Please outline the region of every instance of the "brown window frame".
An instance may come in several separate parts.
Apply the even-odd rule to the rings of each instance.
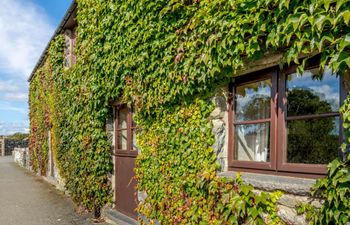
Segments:
[[[275,126],[276,122],[276,116],[274,98],[273,96],[276,96],[276,91],[277,83],[276,77],[273,71],[260,71],[262,72],[251,74],[248,76],[243,76],[235,78],[235,84],[230,85],[230,90],[234,98],[235,92],[236,87],[247,84],[263,80],[270,78],[272,82],[271,93],[271,108],[270,119],[261,119],[252,121],[240,122],[235,122],[235,112],[234,114],[235,102],[233,97],[229,102],[229,112],[228,116],[229,124],[229,147],[228,145],[229,153],[229,167],[233,167],[250,169],[255,169],[274,170],[276,162],[276,151],[275,146],[271,144],[275,139],[275,133],[271,128]],[[265,122],[270,122],[270,162],[257,162],[237,160],[234,159],[235,151],[235,147],[234,143],[235,137],[235,125],[252,124],[261,123]]]
[[[229,85],[230,97],[228,101],[228,152],[228,164],[229,170],[248,172],[254,172],[281,175],[315,178],[324,176],[327,168],[325,164],[313,164],[291,163],[285,162],[287,152],[286,143],[286,120],[291,119],[287,117],[286,96],[286,77],[290,74],[297,72],[297,65],[293,65],[281,70],[277,67],[267,69],[249,74],[236,77],[234,81]],[[235,89],[242,85],[259,81],[270,78],[272,83],[271,88],[271,114],[270,119],[265,119],[243,122],[235,122]],[[269,162],[259,162],[235,160],[235,125],[263,123],[270,121],[270,158]],[[299,116],[297,117],[310,118],[334,117],[337,116],[340,118],[339,134],[339,147],[343,138],[342,119],[340,113],[324,113],[324,114],[305,116]],[[343,76],[340,76],[339,80],[340,90],[340,104],[345,100],[346,94]],[[313,60],[308,62],[304,70],[318,68],[318,61]],[[341,152],[339,148],[339,154],[341,157]]]
[[[133,120],[133,111],[131,107],[127,106],[127,104],[118,104],[120,105],[115,106],[115,149],[116,155],[134,156],[137,155],[138,151],[133,149],[133,138],[134,132],[137,128],[134,123]],[[122,109],[127,109],[127,127],[125,128],[119,128],[119,111]],[[127,149],[119,149],[119,132],[123,131],[127,130]]]

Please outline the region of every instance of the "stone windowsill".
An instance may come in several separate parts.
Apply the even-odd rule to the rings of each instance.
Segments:
[[[307,196],[310,195],[310,190],[312,186],[316,183],[316,179],[311,179],[291,177],[272,175],[263,174],[247,173],[241,172],[241,176],[244,182],[251,185],[259,190],[268,191],[275,191],[279,190],[291,194]],[[232,171],[223,172],[219,173],[219,176],[223,177],[234,178],[236,177],[237,172]]]

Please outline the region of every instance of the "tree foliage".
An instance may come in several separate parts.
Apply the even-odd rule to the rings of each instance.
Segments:
[[[28,134],[26,133],[17,132],[11,135],[6,136],[8,139],[21,140],[28,138]]]
[[[328,117],[330,118],[298,120],[290,121],[287,123],[288,135],[288,147],[287,158],[288,162],[293,163],[320,164],[326,164],[337,158],[339,149],[339,132],[337,132],[338,127],[336,126],[338,119],[337,117]],[[288,116],[320,114],[326,112],[331,112],[332,110],[330,103],[324,100],[322,100],[312,91],[294,88],[288,94]]]

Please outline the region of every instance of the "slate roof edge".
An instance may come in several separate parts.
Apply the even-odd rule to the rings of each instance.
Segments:
[[[29,81],[30,83],[33,78],[37,69],[41,66],[46,57],[51,43],[57,36],[58,35],[62,33],[66,24],[68,20],[75,10],[77,6],[77,4],[75,0],[73,0],[73,1],[68,9],[65,14],[59,25],[55,31],[53,35],[41,55],[30,76],[28,79],[28,83]]]

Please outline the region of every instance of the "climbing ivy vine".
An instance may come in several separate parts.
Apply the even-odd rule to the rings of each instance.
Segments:
[[[163,224],[264,224],[283,224],[276,214],[276,202],[281,193],[277,192],[272,194],[265,193],[259,194],[254,194],[252,186],[245,185],[239,177],[234,180],[216,177],[216,172],[219,167],[217,162],[216,155],[211,147],[215,141],[212,132],[212,125],[208,118],[213,109],[213,105],[208,101],[197,98],[180,105],[157,109],[154,117],[150,117],[146,120],[138,120],[142,130],[139,135],[139,142],[142,152],[137,161],[137,179],[139,180],[138,189],[147,192],[147,199],[139,205],[139,212],[150,220],[142,222],[146,224],[157,221]]]
[[[60,90],[57,86],[55,80],[57,77],[61,76],[62,71],[63,53],[63,40],[61,37],[57,37],[51,44],[48,56],[43,66],[36,71],[34,79],[31,82],[29,94],[30,114],[30,121],[31,127],[30,138],[31,162],[33,170],[45,176],[47,170],[49,143],[50,141],[52,151],[56,154],[58,148],[57,137],[57,131],[59,126],[58,119],[59,118],[58,111],[58,101],[60,98]],[[49,136],[49,132],[51,132],[50,138]]]
[[[141,134],[137,137],[141,150],[137,163],[138,190],[148,193],[138,210],[152,221],[157,220],[165,224],[205,224],[252,223],[256,224],[271,223],[281,223],[276,214],[275,204],[280,193],[255,195],[251,187],[244,184],[240,179],[228,180],[216,177],[216,157],[211,147],[214,140],[208,115],[213,108],[209,100],[210,92],[220,84],[225,84],[240,71],[245,69],[248,63],[275,53],[284,53],[280,65],[293,62],[301,65],[300,71],[308,58],[317,54],[321,55],[321,69],[328,65],[335,71],[342,73],[350,66],[349,50],[350,42],[350,0],[162,0],[118,1],[77,0],[78,8],[77,19],[78,23],[77,64],[69,69],[63,69],[63,38],[59,35],[52,43],[45,62],[37,71],[30,85],[31,148],[33,168],[44,174],[47,167],[48,150],[47,131],[52,128],[54,134],[55,156],[67,188],[75,200],[89,209],[98,211],[111,200],[111,185],[108,178],[112,171],[111,146],[107,139],[105,125],[111,101],[119,100],[133,105]]]

